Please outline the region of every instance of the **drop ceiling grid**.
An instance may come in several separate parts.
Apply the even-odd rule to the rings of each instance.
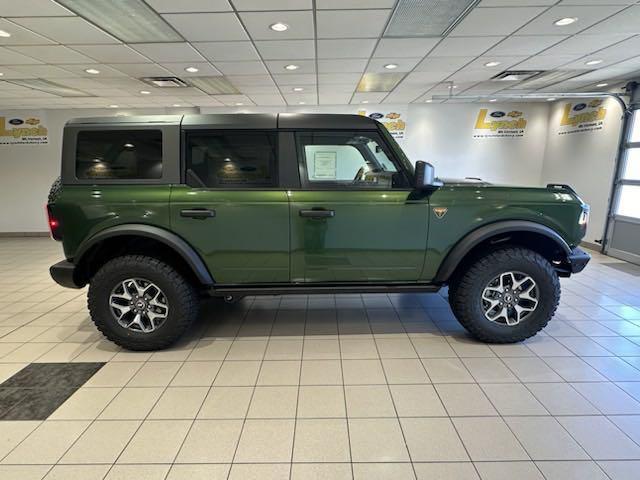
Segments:
[[[145,0],[181,37],[183,41],[123,43],[96,25],[74,14],[53,0],[32,0],[28,3],[0,0],[0,30],[10,31],[12,37],[0,39],[0,84],[11,85],[10,80],[43,78],[64,86],[88,91],[96,96],[83,99],[48,96],[42,92],[5,88],[0,100],[0,107],[89,106],[116,104],[154,107],[180,104],[184,106],[333,104],[339,98],[350,103],[390,101],[400,98],[418,102],[443,91],[443,85],[461,78],[456,94],[480,91],[491,93],[508,91],[508,86],[497,85],[494,92],[489,92],[488,79],[497,72],[520,65],[557,64],[557,69],[596,69],[583,80],[563,81],[557,85],[590,88],[598,81],[628,78],[640,71],[640,58],[634,49],[640,34],[640,1],[524,0],[517,3],[494,0],[483,0],[443,38],[437,39],[383,37],[398,0],[181,0]],[[240,95],[207,95],[197,89],[171,90],[152,88],[138,80],[145,75],[176,75],[186,80],[193,76],[225,74],[240,91]],[[397,63],[404,78],[389,92],[360,93],[355,90],[363,73],[382,73],[387,63]],[[553,27],[552,21],[567,15],[584,19],[567,28]],[[290,28],[281,34],[268,29],[270,23],[284,21]],[[517,49],[524,38],[523,55],[500,54],[500,47]],[[597,57],[600,51],[604,64],[586,68],[584,60]],[[482,64],[492,59],[505,60],[498,68],[487,68]],[[526,49],[535,49],[535,36],[542,40],[544,48],[531,54]],[[283,68],[290,63],[302,67],[292,73]],[[183,71],[188,65],[200,68],[196,74]],[[91,67],[101,71],[97,76],[84,72]],[[224,28],[202,28],[214,21]],[[20,92],[20,100],[5,93]],[[151,90],[151,95],[139,94],[142,89]],[[391,46],[402,44],[402,51]]]

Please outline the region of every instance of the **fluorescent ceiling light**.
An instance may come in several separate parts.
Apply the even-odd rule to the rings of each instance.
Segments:
[[[604,87],[608,86],[608,83],[601,83],[597,84],[597,87]]]
[[[151,94],[151,92],[146,90],[142,90],[138,93],[145,95],[147,95]]]
[[[85,0],[57,0],[60,4],[126,43],[175,42],[183,41],[182,37],[159,15],[142,0],[111,0],[107,1]]]
[[[405,74],[403,73],[376,73],[370,72],[363,75],[357,87],[357,92],[389,92],[404,78]]]
[[[565,17],[554,21],[554,25],[559,26],[566,26],[574,23],[579,19],[576,17]]]
[[[484,64],[485,67],[493,67],[497,66],[501,64],[501,62],[497,61],[491,61]]]
[[[557,99],[553,97],[550,98],[547,98],[546,101],[554,101]]]
[[[19,80],[11,80],[12,83],[32,89],[63,97],[91,97],[92,95],[82,91],[42,79],[21,79]]]
[[[277,32],[281,32],[286,31],[289,27],[288,25],[280,22],[278,22],[269,26],[270,29]]]
[[[439,37],[444,36],[457,25],[478,2],[478,0],[399,0],[384,34],[385,37]]]
[[[300,68],[298,65],[293,64],[289,64],[284,67],[286,70],[290,70],[291,71],[296,70]]]
[[[224,76],[202,76],[198,77],[190,77],[188,80],[190,84],[208,94],[216,95],[217,94],[238,94],[240,93],[237,88],[232,85]]]
[[[384,68],[389,69],[394,69],[398,68],[398,65],[396,64],[388,64],[384,65]]]
[[[100,71],[96,69],[92,68],[89,68],[84,70],[86,73],[96,75],[100,73]]]
[[[595,60],[590,60],[586,62],[585,61],[585,66],[586,65],[590,66],[599,64],[603,62],[603,60],[599,59],[593,59]]]
[[[299,92],[304,91],[304,88],[302,87],[294,87],[292,90],[296,92]]]
[[[8,38],[12,36],[11,35],[10,33],[3,30],[0,30],[0,37],[4,38]]]
[[[191,73],[196,73],[200,70],[198,68],[191,66],[185,68],[185,71]]]

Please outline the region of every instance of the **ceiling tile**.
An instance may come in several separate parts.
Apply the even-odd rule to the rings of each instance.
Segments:
[[[183,78],[202,76],[215,76],[222,75],[222,73],[207,62],[193,62],[185,63],[177,62],[166,63],[164,62],[160,65],[165,68],[177,76]],[[189,72],[185,69],[190,67],[194,67],[199,70],[196,72]]]
[[[353,93],[357,86],[357,82],[353,83],[347,84],[334,84],[336,85],[328,84],[322,84],[322,83],[318,86],[318,90],[320,94],[327,93]]]
[[[317,100],[317,95],[313,94],[309,94],[301,93],[303,94],[291,93],[282,93],[288,105],[308,104],[306,105],[316,104]]]
[[[367,64],[368,60],[366,59],[320,59],[318,62],[318,73],[354,73],[363,72]]]
[[[480,37],[451,37],[443,39],[429,54],[430,57],[446,57],[463,56],[480,55],[504,38],[505,37],[487,36]]]
[[[284,10],[299,10],[312,9],[312,0],[233,0],[233,4],[238,11]]]
[[[565,34],[574,34],[594,24],[615,13],[625,7],[619,6],[559,6],[551,8],[518,31],[518,34],[546,35]],[[566,17],[575,17],[579,19],[575,23],[565,26],[558,26],[554,25],[554,21]]]
[[[235,13],[186,13],[184,14],[163,14],[162,17],[170,24],[186,39],[192,41],[222,41],[247,40],[247,36]]]
[[[367,72],[377,72],[381,73],[396,72],[407,72],[412,70],[422,59],[422,56],[417,58],[402,58],[398,59],[388,58],[375,58],[370,61],[366,69]],[[392,65],[390,64],[397,65],[397,68],[393,69],[389,69],[385,68],[385,65]]]
[[[353,84],[355,90],[355,87],[360,80],[362,74],[358,73],[345,73],[318,73],[318,82],[322,85],[347,84]]]
[[[21,26],[6,19],[0,18],[0,29],[12,35],[9,37],[0,37],[0,45],[39,45],[56,43],[51,40],[43,36],[33,32]],[[14,21],[20,19],[13,19]]]
[[[318,38],[363,38],[378,37],[382,32],[392,10],[327,10],[325,11],[318,11],[316,15],[317,21],[317,34]]]
[[[413,72],[408,74],[403,81],[403,84],[410,85],[420,84],[441,82],[448,77],[454,72],[450,71],[423,71],[417,72]]]
[[[263,59],[268,60],[272,60],[315,59],[315,42],[312,40],[278,40],[276,41],[256,41],[255,45]]]
[[[478,57],[468,64],[465,68],[474,69],[484,69],[488,71],[496,73],[509,68],[527,59],[527,56],[487,56]],[[494,67],[486,67],[485,64],[492,61],[496,61],[501,63]]]
[[[551,46],[569,37],[562,35],[534,36],[536,35],[524,36],[514,36],[508,37],[487,52],[487,55],[534,55]]]
[[[416,71],[437,71],[441,72],[446,71],[454,71],[462,67],[468,63],[474,60],[475,57],[433,57],[429,56],[416,66]]]
[[[368,92],[364,93],[355,93],[350,103],[353,104],[360,104],[364,102],[374,104],[380,103],[388,94],[388,92]]]
[[[317,9],[370,9],[393,8],[396,0],[316,0],[316,5]]]
[[[182,13],[197,12],[201,13],[206,12],[221,12],[233,10],[227,0],[149,0],[145,0],[153,9],[160,13]]]
[[[582,33],[593,34],[623,33],[636,34],[640,33],[640,5],[636,6],[632,6],[606,20],[599,23]]]
[[[136,44],[132,45],[133,48],[150,59],[156,62],[201,62],[205,59],[188,43],[150,43],[148,44]]]
[[[475,8],[455,27],[449,36],[484,36],[509,35],[521,27],[526,23],[545,10],[541,7],[507,7],[503,8]]]
[[[273,77],[276,82],[279,86],[302,85],[316,85],[316,74],[274,74]]]
[[[91,62],[90,58],[67,47],[60,45],[45,45],[43,46],[29,46],[11,47],[11,49],[17,52],[34,58],[41,61],[52,64],[59,64],[66,63],[70,64],[77,63],[84,63]]]
[[[259,61],[249,61],[247,62],[215,62],[214,64],[218,70],[219,70],[225,75],[246,75],[265,74],[267,71],[263,63]]]
[[[17,17],[40,16],[73,16],[74,14],[54,1],[52,0],[0,0],[0,17]]]
[[[622,41],[629,37],[629,34],[584,35],[580,34],[569,38],[545,51],[544,54],[556,55],[575,54],[579,54],[586,55]]]
[[[256,95],[279,95],[279,91],[274,82],[269,85],[243,86],[233,83],[234,85],[241,93],[249,95],[253,94]]]
[[[17,66],[13,67],[16,71],[31,77],[46,78],[50,79],[57,78],[64,78],[77,77],[77,75],[57,66],[47,65],[24,65],[22,66]]]
[[[117,39],[80,17],[28,17],[24,18],[16,18],[12,20],[19,24],[51,39],[63,44],[105,44],[120,43]]]
[[[75,75],[85,77],[88,79],[94,79],[97,77],[101,79],[107,77],[121,77],[125,75],[124,73],[103,64],[89,63],[82,64],[61,64],[57,66],[70,72]],[[87,69],[95,69],[100,71],[99,75],[90,74],[85,71]]]
[[[146,63],[150,61],[147,58],[126,45],[76,45],[73,48],[101,63]]]
[[[398,103],[402,104],[411,102],[421,95],[426,89],[410,91],[396,91],[397,89],[391,92],[384,98],[383,103],[387,104],[392,103]]]
[[[397,38],[382,38],[376,48],[374,55],[376,57],[422,57],[428,54],[436,45],[442,39],[438,38],[409,38],[405,39]]]
[[[133,64],[127,63],[125,64],[110,64],[110,66],[131,76],[137,77],[156,76],[166,76],[171,75],[171,72],[157,64],[149,63],[141,63]]]
[[[193,43],[193,46],[209,60],[213,62],[220,61],[244,61],[259,60],[259,57],[251,42],[245,41],[243,42],[213,42]]]
[[[319,96],[320,104],[327,105],[341,105],[348,104],[353,93],[333,93],[329,92],[327,93],[321,93]]]
[[[322,39],[317,41],[318,58],[368,58],[371,54],[376,44],[377,39]]]
[[[286,74],[293,75],[297,74],[314,73],[315,71],[315,61],[309,60],[283,61],[281,60],[270,60],[265,62],[268,69],[275,74]],[[285,69],[285,66],[291,64],[296,64],[299,68],[295,70],[289,70]]]
[[[255,75],[227,76],[227,79],[233,84],[238,87],[248,86],[273,85],[273,81],[270,75],[266,74],[261,75]]]
[[[0,66],[0,73],[2,73],[2,79],[4,80],[20,78],[25,78],[25,74],[21,73],[15,69],[19,66],[14,66],[10,68],[8,67]],[[9,83],[0,81],[0,91],[4,90],[13,85]],[[34,76],[26,76],[29,78],[37,78]]]
[[[257,105],[268,106],[278,106],[286,104],[281,95],[277,94],[270,95],[268,94],[254,94],[252,95],[248,95],[251,100]]]
[[[454,81],[459,82],[479,82],[484,81],[489,79],[501,71],[502,70],[491,70],[486,68],[482,69],[478,68],[465,68],[456,72],[451,76]]]
[[[553,69],[557,68],[574,60],[580,55],[538,55],[522,62],[514,66],[514,68],[535,70],[539,69],[544,70]],[[584,66],[585,70],[591,67]]]
[[[249,34],[253,40],[275,40],[298,39],[312,39],[314,36],[313,15],[311,11],[266,11],[264,12],[243,12],[239,13],[240,17],[246,28]],[[289,28],[283,32],[272,31],[268,26],[279,22],[286,24]]]
[[[478,6],[479,7],[510,7],[516,4],[522,6],[548,6],[556,4],[558,0],[482,0]],[[579,0],[587,2],[590,0]]]
[[[213,95],[212,97],[216,100],[228,106],[234,106],[239,103],[241,103],[244,105],[252,105],[252,102],[248,96],[242,95]]]

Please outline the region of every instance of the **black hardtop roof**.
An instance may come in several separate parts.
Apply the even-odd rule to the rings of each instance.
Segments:
[[[351,114],[339,114],[276,113],[272,114],[198,114],[174,115],[113,116],[81,118],[75,118],[68,121],[66,126],[79,126],[83,125],[100,126],[137,126],[160,125],[180,125],[186,129],[216,128],[221,129],[353,129],[365,130],[376,129],[378,122],[366,116]]]

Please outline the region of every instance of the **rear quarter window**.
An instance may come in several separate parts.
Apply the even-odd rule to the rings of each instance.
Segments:
[[[162,179],[163,169],[162,132],[158,130],[115,130],[95,131],[78,131],[76,149],[76,178],[81,179]]]

